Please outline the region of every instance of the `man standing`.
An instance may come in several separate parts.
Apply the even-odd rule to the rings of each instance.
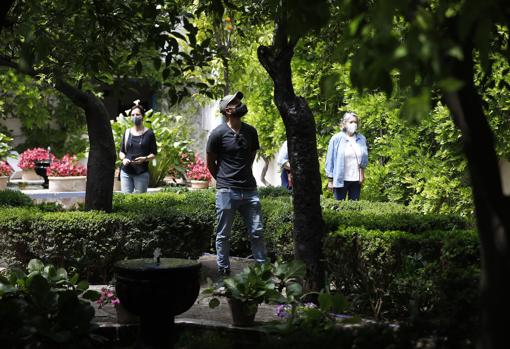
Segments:
[[[229,255],[230,251],[229,240],[232,225],[236,211],[239,210],[245,222],[251,242],[252,255],[257,263],[264,263],[266,259],[266,252],[263,231],[260,200],[258,195],[256,182],[252,172],[252,167],[259,144],[257,132],[255,128],[241,121],[241,119],[248,111],[246,106],[240,102],[244,95],[240,92],[231,95],[227,95],[220,101],[219,108],[221,113],[225,116],[226,122],[215,128],[210,134],[207,145],[207,165],[211,174],[216,180],[216,209],[217,219],[216,236],[217,266],[220,273],[226,275],[230,274],[230,266]]]

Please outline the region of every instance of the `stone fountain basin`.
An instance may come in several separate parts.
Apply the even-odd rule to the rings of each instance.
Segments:
[[[135,315],[148,316],[154,314],[172,316],[180,314],[188,310],[194,303],[198,296],[200,288],[200,274],[201,264],[193,260],[170,258],[161,258],[159,266],[151,259],[135,259],[119,261],[114,266],[116,285],[115,285],[117,296],[126,309]]]

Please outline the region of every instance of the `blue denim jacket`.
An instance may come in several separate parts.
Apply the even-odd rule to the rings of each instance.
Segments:
[[[332,137],[329,143],[326,158],[325,172],[327,177],[333,178],[333,187],[339,188],[344,186],[344,169],[345,171],[344,160],[345,156],[344,153],[347,142],[346,135],[344,132],[339,132]],[[361,168],[365,168],[368,164],[368,153],[366,139],[363,135],[356,133],[356,143],[360,146],[361,152],[361,157],[360,164]]]

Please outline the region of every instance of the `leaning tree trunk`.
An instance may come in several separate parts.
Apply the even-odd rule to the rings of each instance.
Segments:
[[[91,93],[87,93],[59,79],[57,81],[56,88],[72,100],[74,104],[84,109],[86,117],[90,149],[87,166],[87,179],[85,205],[85,210],[102,210],[110,213],[112,209],[113,183],[116,157],[114,141],[109,117],[103,102]]]
[[[464,86],[456,93],[446,95],[446,100],[449,108],[453,114],[455,122],[462,132],[465,153],[467,158],[472,185],[478,232],[481,245],[481,302],[482,310],[481,319],[482,323],[481,340],[483,349],[499,349],[508,348],[508,324],[505,320],[510,312],[510,257],[509,250],[510,228],[510,199],[503,194],[500,174],[493,136],[482,107],[482,101],[476,89],[473,79],[473,68],[472,49],[468,46],[464,51],[464,61],[453,68],[456,78],[464,82]]]
[[[313,115],[304,98],[296,96],[293,89],[291,73],[291,61],[294,51],[295,43],[290,43],[286,38],[285,31],[282,26],[278,26],[275,36],[275,41],[271,47],[260,46],[257,53],[260,62],[269,74],[274,83],[274,100],[285,125],[287,136],[289,157],[293,178],[294,229],[293,233],[294,241],[294,250],[296,259],[301,260],[307,265],[308,270],[307,281],[307,288],[311,290],[319,290],[324,287],[324,275],[322,263],[322,245],[325,228],[320,205],[321,183],[316,141],[316,128]]]

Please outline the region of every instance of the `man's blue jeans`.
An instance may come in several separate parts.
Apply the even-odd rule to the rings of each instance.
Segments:
[[[145,172],[139,175],[133,175],[127,174],[122,169],[120,174],[121,182],[121,189],[122,193],[143,193],[147,192],[149,181],[149,172]]]
[[[216,197],[216,211],[217,217],[216,240],[217,262],[218,268],[226,269],[230,269],[230,263],[229,259],[230,251],[230,246],[229,239],[232,226],[236,211],[238,210],[242,216],[246,225],[251,242],[251,246],[253,257],[257,263],[264,263],[266,260],[266,253],[265,242],[263,236],[263,227],[261,213],[261,205],[257,190],[228,189],[223,188],[217,190]]]

